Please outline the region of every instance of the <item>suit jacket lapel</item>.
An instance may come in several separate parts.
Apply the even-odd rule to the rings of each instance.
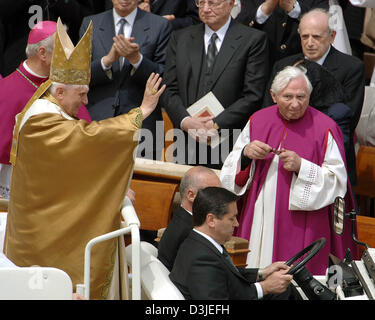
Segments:
[[[193,228],[193,222],[191,214],[186,210],[182,207],[180,206],[176,212],[175,214],[183,220],[187,225],[191,225],[191,228]]]
[[[236,27],[236,23],[232,20],[230,25],[227,31],[223,42],[220,50],[216,57],[212,77],[212,85],[210,89],[214,86],[216,82],[231,60],[234,54],[241,43],[242,35]]]
[[[191,236],[206,246],[215,254],[221,259],[230,270],[232,273],[246,281],[248,280],[238,271],[238,270],[233,264],[226,260],[226,259],[223,254],[221,254],[215,246],[208,240],[193,230],[191,232]]]
[[[106,11],[104,16],[98,29],[99,30],[98,35],[99,38],[106,52],[108,53],[111,48],[113,44],[113,38],[115,34],[115,30],[113,16],[113,11],[111,10],[107,10],[109,11]],[[117,61],[113,64],[112,68],[114,72],[118,71],[119,69],[119,62]]]
[[[135,42],[139,44],[140,48],[148,44],[150,36],[149,33],[151,29],[151,27],[149,24],[147,19],[144,19],[145,14],[146,13],[139,9],[138,8],[132,31],[131,36],[135,38]]]
[[[330,50],[323,64],[323,66],[327,69],[332,72],[335,72],[340,67],[338,64],[338,59],[336,59],[336,52],[337,50],[332,46],[331,46]]]
[[[238,276],[244,279],[245,280],[246,280],[235,266],[233,262],[228,261],[222,253],[221,256],[221,257],[229,268],[230,268],[232,272],[236,274]],[[228,252],[225,253],[230,257]],[[223,250],[226,250],[224,247]]]
[[[187,43],[187,49],[190,53],[189,58],[190,56],[190,63],[192,67],[192,71],[193,77],[196,83],[199,84],[200,75],[202,68],[203,59],[204,45],[204,24],[200,24],[196,29],[196,31],[191,34],[192,43]]]

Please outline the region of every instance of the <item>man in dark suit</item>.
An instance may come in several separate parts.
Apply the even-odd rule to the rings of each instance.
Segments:
[[[234,4],[234,0],[220,0],[206,1],[198,1],[200,20],[204,23],[175,31],[172,35],[168,46],[166,66],[163,78],[167,88],[164,93],[161,101],[175,127],[185,131],[185,139],[191,137],[192,143],[185,140],[186,149],[183,157],[179,157],[178,148],[176,162],[180,163],[209,165],[221,169],[222,162],[231,148],[231,144],[220,154],[207,146],[207,137],[218,132],[223,133],[223,129],[242,129],[251,114],[259,109],[264,92],[265,82],[268,76],[268,47],[265,33],[242,25],[232,20],[230,14]],[[211,90],[225,110],[214,118],[210,117],[191,117],[186,109]],[[207,157],[198,158],[197,153],[199,147],[206,148]],[[210,151],[215,157],[210,158]],[[204,154],[199,149],[199,155]],[[232,138],[227,141],[232,142]],[[196,140],[200,141],[199,145]]]
[[[270,59],[271,65],[276,61],[290,55],[300,52],[301,48],[298,35],[298,26],[300,17],[309,10],[316,7],[328,9],[328,0],[247,0],[242,2],[241,13],[237,16],[236,20],[242,23],[266,32],[270,43]]]
[[[351,113],[349,139],[345,145],[345,149],[349,178],[352,185],[357,184],[355,155],[353,137],[355,129],[359,120],[362,109],[364,97],[365,79],[365,70],[364,63],[356,57],[345,54],[335,49],[332,44],[336,34],[330,21],[328,12],[321,9],[313,9],[304,15],[300,22],[299,31],[302,49],[302,53],[287,57],[276,62],[271,73],[270,83],[277,72],[281,70],[286,66],[294,64],[302,59],[307,59],[317,63],[327,70],[336,78],[343,88],[344,96],[344,103],[351,108]],[[341,117],[342,110],[337,110],[328,115],[335,120]],[[264,107],[268,106],[273,103],[268,92],[264,99]]]
[[[100,120],[123,114],[134,108],[139,106],[143,96],[144,87],[149,76],[152,72],[162,74],[164,69],[166,50],[171,30],[169,21],[161,17],[137,8],[138,0],[130,0],[125,2],[120,0],[113,0],[113,9],[96,15],[87,17],[83,20],[80,32],[82,34],[92,19],[94,27],[93,33],[91,78],[88,109],[93,120]],[[138,148],[138,151],[145,151],[145,157],[155,159],[163,147],[156,145],[156,135],[157,121],[162,120],[160,106],[143,122],[143,128],[149,131],[143,130],[144,142],[140,142],[144,149]]]
[[[192,206],[196,195],[199,190],[209,186],[215,186],[220,187],[221,183],[219,178],[214,171],[206,167],[200,166],[196,166],[187,171],[181,180],[179,189],[181,197],[181,204],[174,214],[162,236],[158,246],[158,259],[171,271],[178,249],[193,227]]]
[[[172,270],[169,277],[187,299],[262,299],[297,299],[301,297],[290,283],[293,277],[287,274],[289,267],[282,262],[276,262],[263,269],[248,269],[235,267],[223,244],[231,238],[234,228],[238,226],[237,217],[237,207],[236,202],[238,198],[235,194],[223,188],[217,187],[208,187],[199,191],[193,203],[193,220],[194,228],[180,247]]]
[[[200,22],[198,14],[198,10],[194,0],[143,0],[139,5],[140,8],[146,11],[154,13],[159,15],[171,21],[172,27],[174,30],[186,27]]]

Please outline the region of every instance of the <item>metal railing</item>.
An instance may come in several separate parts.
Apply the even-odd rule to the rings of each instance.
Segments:
[[[140,236],[139,232],[140,224],[138,217],[132,204],[129,198],[125,197],[122,205],[121,214],[125,222],[126,227],[91,239],[87,244],[85,249],[84,264],[84,284],[77,284],[76,288],[78,293],[88,299],[90,298],[90,276],[91,254],[92,247],[98,243],[130,233],[131,233],[132,267],[132,300],[140,300],[141,298],[140,264]]]

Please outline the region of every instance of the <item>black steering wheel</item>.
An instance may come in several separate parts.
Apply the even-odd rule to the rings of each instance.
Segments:
[[[297,260],[307,253],[307,255],[299,262],[291,267],[288,273],[292,275],[296,273],[301,268],[312,258],[323,248],[327,240],[323,237],[315,241],[298,253],[292,258],[285,263],[289,266],[290,266]]]

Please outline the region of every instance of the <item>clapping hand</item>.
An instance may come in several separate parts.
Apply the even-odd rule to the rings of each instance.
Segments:
[[[150,4],[149,2],[151,1],[147,0],[144,0],[144,1],[138,4],[138,7],[142,10],[149,12],[151,12]]]
[[[132,64],[136,64],[140,60],[141,56],[139,49],[139,45],[136,43],[132,41],[134,41],[134,37],[126,38],[122,35],[117,35],[119,36],[114,37],[114,43],[113,45],[116,50],[120,56],[127,58],[130,63]]]
[[[271,15],[277,6],[279,2],[279,0],[265,0],[261,7],[261,11],[266,15],[268,16]]]
[[[279,4],[280,8],[284,10],[284,11],[288,13],[293,10],[294,6],[295,6],[296,0],[279,0]]]

